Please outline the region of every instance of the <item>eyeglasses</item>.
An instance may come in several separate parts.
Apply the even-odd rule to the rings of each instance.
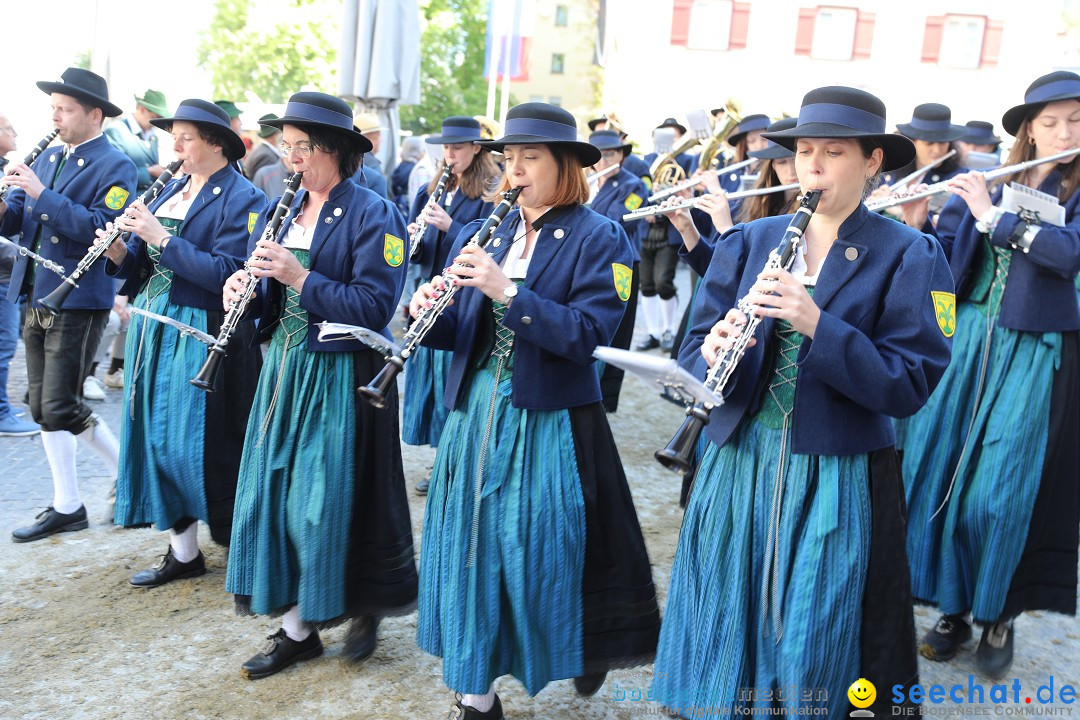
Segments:
[[[306,144],[299,144],[292,146],[285,143],[280,143],[277,147],[283,156],[287,157],[294,152],[299,159],[306,159],[311,157],[313,153],[318,147],[314,145]]]
[[[610,160],[621,159],[622,155],[622,150],[605,150],[601,152],[601,157],[606,160]]]
[[[12,134],[15,134],[14,127],[10,125],[5,125],[7,126],[0,126],[0,132],[8,132]]]

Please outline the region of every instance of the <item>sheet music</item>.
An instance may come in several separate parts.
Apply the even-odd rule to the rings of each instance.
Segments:
[[[688,405],[698,402],[721,406],[723,399],[709,391],[701,381],[679,366],[676,360],[643,353],[635,352],[600,345],[593,351],[593,357],[632,373],[649,383],[656,383],[658,392],[662,393],[666,390],[677,395]]]
[[[214,345],[217,339],[198,329],[180,322],[168,317],[145,310],[134,305],[129,305],[129,309],[133,314],[138,314],[173,327],[177,329],[181,334],[188,335],[207,345]]]
[[[1040,224],[1047,224],[1061,227],[1065,226],[1065,209],[1054,196],[1014,182],[1005,186],[1000,206],[1002,210],[1019,214],[1021,210],[1037,213]]]
[[[401,348],[391,341],[386,339],[381,333],[359,326],[341,323],[322,322],[318,324],[319,329],[318,340],[323,341],[329,341],[347,339],[355,339],[388,357],[400,354]]]

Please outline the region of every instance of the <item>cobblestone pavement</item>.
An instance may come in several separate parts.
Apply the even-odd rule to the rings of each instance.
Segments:
[[[50,476],[39,438],[0,438],[0,674],[0,718],[429,718],[444,717],[452,697],[442,684],[440,663],[415,645],[415,615],[383,621],[376,655],[356,669],[339,662],[343,627],[324,632],[325,656],[255,683],[241,679],[238,666],[261,647],[261,637],[277,630],[275,620],[236,618],[224,588],[225,551],[211,543],[204,527],[199,532],[210,572],[201,578],[150,591],[135,591],[126,584],[129,575],[150,565],[167,546],[163,536],[152,530],[119,530],[104,523],[105,497],[112,479],[97,459],[80,447],[81,488],[91,517],[91,529],[20,546],[7,540],[6,532],[27,522],[52,501]],[[663,604],[682,511],[677,506],[678,480],[655,463],[651,453],[665,442],[681,420],[681,409],[655,399],[655,394],[634,378],[627,379],[618,413],[610,417],[637,506]],[[1016,662],[1009,676],[1009,705],[993,706],[989,694],[992,681],[975,675],[972,641],[952,663],[921,662],[923,684],[961,685],[965,704],[969,682],[983,685],[987,694],[982,705],[926,704],[927,713],[981,710],[991,714],[1039,711],[1035,690],[1053,681],[1056,706],[1065,715],[1073,706],[1059,702],[1062,685],[1080,686],[1080,628],[1075,618],[1033,612],[1016,623]],[[613,672],[596,698],[579,699],[568,681],[554,683],[530,699],[516,680],[503,678],[496,685],[509,718],[639,718],[658,715],[655,704],[635,699],[648,693],[652,667]],[[427,449],[405,448],[406,472],[410,485],[423,476],[433,454]],[[107,399],[96,406],[119,436],[122,391],[107,390]],[[21,347],[11,374],[10,396],[17,401],[26,389]],[[418,548],[424,504],[410,489],[411,509]],[[937,617],[931,609],[916,608],[917,632],[924,633]],[[1015,680],[1020,681],[1019,703],[1011,702]]]

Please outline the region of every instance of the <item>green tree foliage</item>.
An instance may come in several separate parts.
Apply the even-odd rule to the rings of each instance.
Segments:
[[[214,19],[202,36],[199,48],[199,63],[210,70],[215,98],[245,99],[245,91],[251,91],[266,103],[284,103],[291,94],[302,89],[315,89],[332,93],[336,87],[337,51],[340,41],[341,0],[261,0],[256,4],[251,0],[216,0]]]
[[[400,106],[401,127],[419,133],[437,131],[444,117],[451,115],[482,115],[486,109],[487,83],[483,77],[488,0],[420,0],[424,24],[421,41],[421,104],[413,106]]]

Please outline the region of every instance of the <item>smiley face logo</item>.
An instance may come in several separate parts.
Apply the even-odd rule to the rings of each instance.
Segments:
[[[848,688],[848,697],[851,704],[858,709],[866,708],[873,704],[876,698],[876,688],[871,682],[861,677]]]

